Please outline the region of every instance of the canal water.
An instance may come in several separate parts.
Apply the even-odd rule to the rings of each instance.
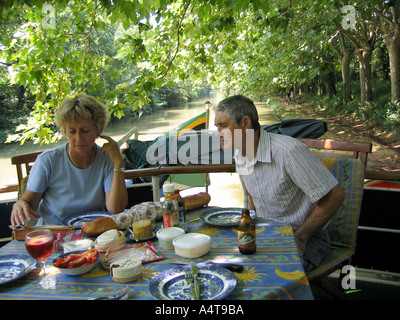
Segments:
[[[217,91],[208,98],[185,104],[175,108],[170,108],[143,115],[138,119],[127,120],[123,119],[108,125],[103,133],[110,136],[116,141],[120,139],[134,126],[138,127],[139,135],[138,139],[144,141],[152,141],[164,133],[176,127],[180,124],[200,114],[205,111],[205,101],[209,100],[213,108],[222,98]],[[243,207],[243,199],[242,188],[238,177],[236,173],[212,173],[209,178],[210,182],[208,189],[211,199],[210,205],[226,207]],[[66,139],[62,138],[57,144],[45,145],[34,144],[33,142],[29,141],[22,145],[15,143],[3,145],[0,149],[0,185],[17,184],[17,179],[15,166],[11,165],[11,157],[18,155],[40,151],[55,147],[57,145],[66,143]],[[258,110],[261,124],[273,124],[279,122],[271,109],[264,103],[255,101]],[[204,187],[189,188],[184,186],[177,186],[183,189],[181,193],[184,196],[205,191]],[[209,123],[209,128],[214,131],[214,114],[211,107]],[[14,195],[0,194],[0,199],[9,199],[16,196]],[[101,145],[106,141],[102,139],[97,139],[96,143]]]

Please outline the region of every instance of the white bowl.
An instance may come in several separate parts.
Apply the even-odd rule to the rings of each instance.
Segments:
[[[64,274],[70,276],[76,276],[81,275],[88,272],[92,270],[99,260],[100,254],[98,254],[97,260],[94,262],[90,264],[83,266],[75,268],[63,268],[57,267],[54,265],[60,257],[62,257],[66,256],[70,254],[80,254],[86,251],[87,250],[81,250],[79,251],[69,252],[61,255],[56,258],[52,261],[53,266],[59,270]]]
[[[173,240],[173,245],[175,249],[175,253],[183,257],[190,258],[196,258],[201,256],[209,252],[211,247],[211,237],[207,235],[198,233],[188,233],[178,237]]]

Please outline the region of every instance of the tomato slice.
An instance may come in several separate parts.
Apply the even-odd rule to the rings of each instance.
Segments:
[[[66,256],[58,258],[58,259],[54,265],[57,267],[61,268],[65,268],[69,266],[67,265],[71,262],[71,258],[69,254],[68,256]]]
[[[63,257],[57,258],[59,259],[55,262],[54,266],[61,268],[74,268],[88,264],[93,263],[97,260],[99,252],[94,248],[88,250],[81,254],[72,254],[72,253]]]
[[[82,255],[80,258],[76,259],[73,261],[69,262],[68,267],[69,268],[74,268],[82,266],[86,263],[87,263],[87,259],[86,257]]]

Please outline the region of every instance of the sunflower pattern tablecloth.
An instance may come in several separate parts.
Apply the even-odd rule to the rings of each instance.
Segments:
[[[113,282],[108,272],[99,264],[91,271],[81,276],[70,277],[60,273],[50,265],[52,260],[60,253],[55,253],[47,260],[48,272],[56,273],[57,283],[55,290],[44,290],[35,288],[38,277],[37,270],[32,271],[26,276],[8,283],[0,285],[0,299],[89,299],[101,296],[114,294],[125,287],[129,286],[129,299],[141,299],[150,300],[154,299],[150,294],[148,286],[152,278],[159,273],[176,266],[173,262],[189,262],[193,260],[197,263],[208,261],[238,263],[244,266],[243,272],[235,274],[238,281],[236,288],[226,299],[231,300],[271,300],[314,299],[302,266],[291,227],[277,222],[257,218],[257,253],[250,255],[240,255],[237,244],[237,231],[235,227],[218,227],[203,223],[198,217],[202,210],[198,210],[188,215],[189,227],[189,232],[196,232],[209,235],[212,239],[210,252],[198,259],[185,259],[170,251],[159,248],[156,237],[151,241],[166,258],[159,261],[143,264],[142,271],[142,278],[127,284]],[[26,254],[24,242],[13,241],[0,248],[0,255],[15,254]]]

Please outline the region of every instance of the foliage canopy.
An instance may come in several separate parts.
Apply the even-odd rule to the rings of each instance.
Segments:
[[[10,71],[12,83],[25,87],[35,98],[34,107],[24,131],[22,143],[26,138],[42,142],[50,142],[59,138],[53,127],[53,113],[63,98],[82,91],[95,96],[106,102],[111,113],[118,118],[123,117],[126,107],[136,109],[145,107],[151,100],[155,89],[190,80],[194,84],[204,83],[230,91],[256,95],[269,90],[286,90],[294,86],[301,86],[330,72],[332,56],[336,55],[329,42],[342,28],[347,12],[342,10],[348,1],[337,0],[311,1],[271,0],[173,0],[64,0],[60,1],[26,0],[13,1],[7,0],[0,4],[0,24],[2,29],[0,41],[0,63]],[[391,1],[351,1],[357,13],[357,27],[361,20],[373,24],[378,11],[390,20]],[[333,66],[338,69],[342,68],[336,59]]]

